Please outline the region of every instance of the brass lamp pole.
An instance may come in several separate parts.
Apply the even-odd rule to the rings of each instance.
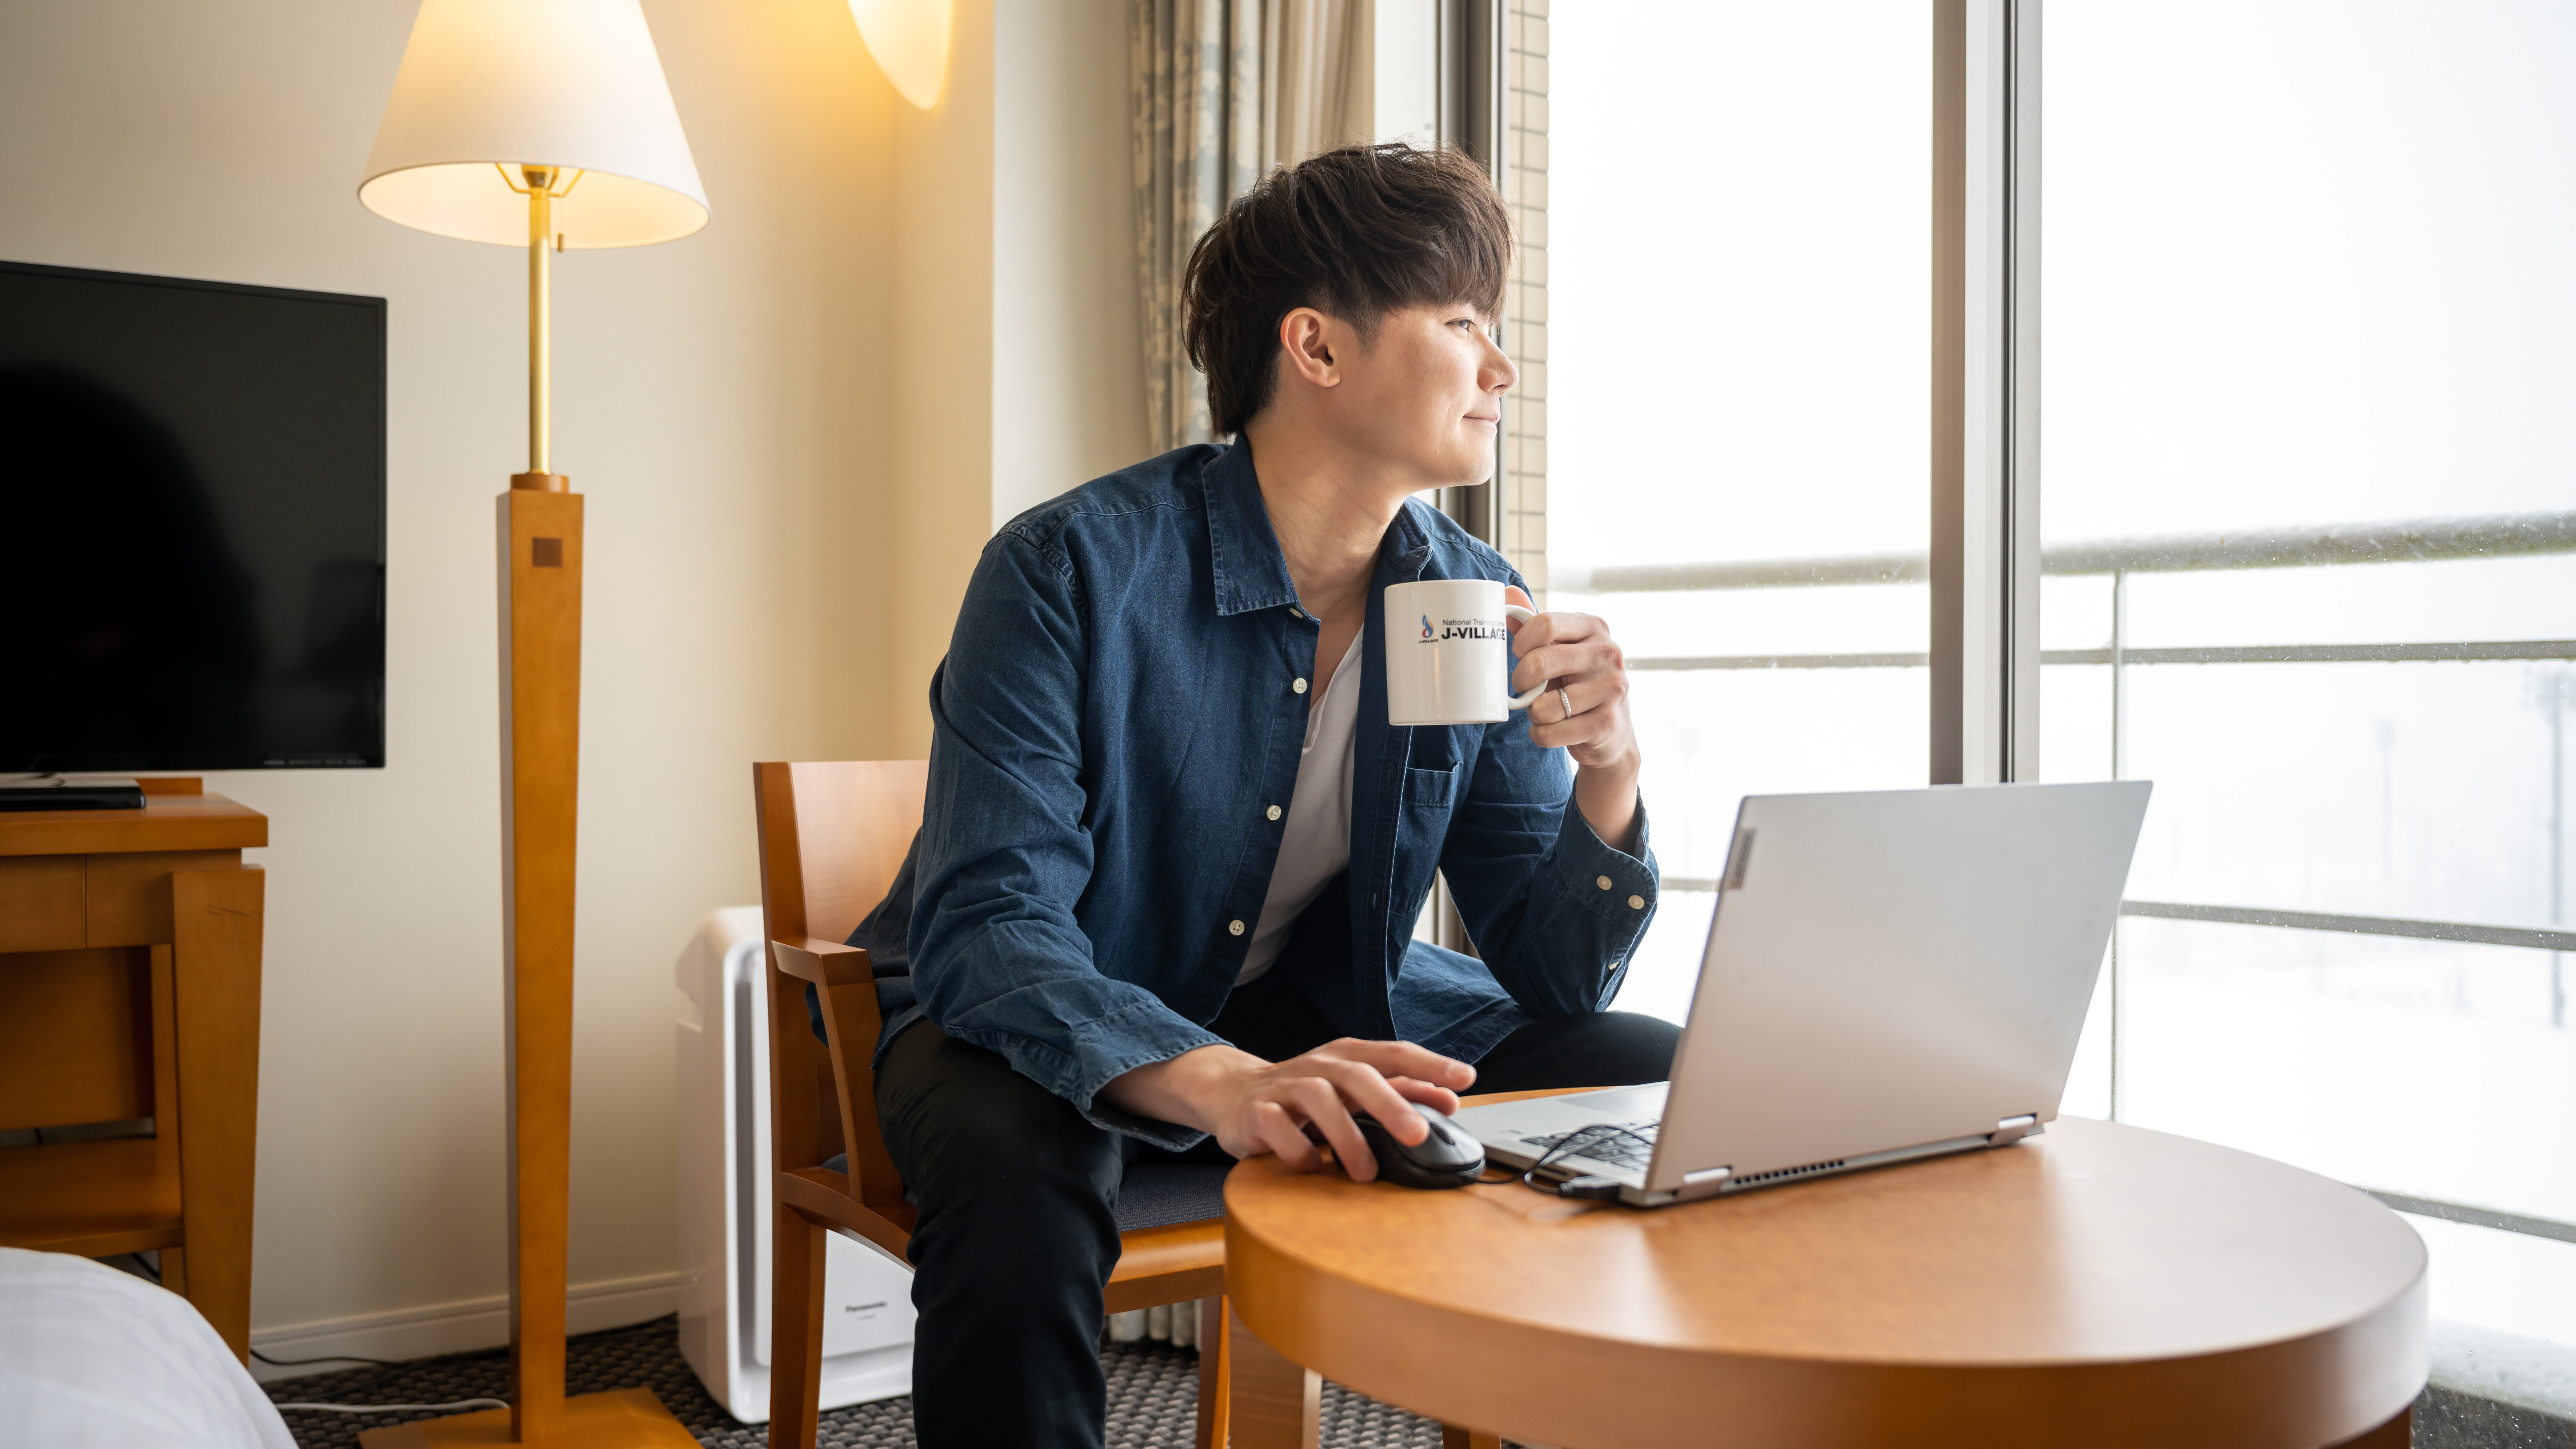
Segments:
[[[551,254],[562,244],[552,225],[552,203],[559,197],[568,198],[586,174],[576,169],[565,180],[563,168],[538,165],[520,166],[522,182],[509,182],[507,168],[499,167],[505,186],[528,197],[529,307],[529,476],[551,476],[549,461],[550,439],[550,354]]]

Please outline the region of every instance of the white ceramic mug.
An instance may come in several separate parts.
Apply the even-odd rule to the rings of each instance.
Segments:
[[[1511,710],[1526,709],[1551,687],[1547,681],[1519,698],[1509,694],[1511,659],[1507,619],[1534,619],[1535,611],[1504,601],[1504,585],[1492,580],[1423,580],[1389,586],[1385,592],[1385,660],[1390,724],[1398,726],[1488,723],[1504,721]]]

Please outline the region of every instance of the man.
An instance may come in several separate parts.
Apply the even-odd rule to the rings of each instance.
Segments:
[[[1426,1135],[1407,1100],[1454,1112],[1459,1090],[1613,1085],[1667,1078],[1676,1033],[1665,1022],[1606,1011],[1656,899],[1621,652],[1598,619],[1554,612],[1518,629],[1514,691],[1553,681],[1526,719],[1453,727],[1390,727],[1382,668],[1384,587],[1423,577],[1521,581],[1504,559],[1412,495],[1490,478],[1501,400],[1517,373],[1490,336],[1510,258],[1507,215],[1486,177],[1459,156],[1391,146],[1344,149],[1271,174],[1200,241],[1188,271],[1186,340],[1229,448],[1188,447],[1083,486],[1008,523],[986,547],[931,694],[935,728],[925,822],[891,895],[851,939],[872,952],[888,1017],[875,1081],[885,1140],[917,1204],[915,1419],[923,1445],[1100,1445],[1106,1393],[1096,1356],[1123,1161],[1141,1152],[1275,1153],[1289,1166],[1377,1174],[1351,1113],[1371,1112],[1405,1143]],[[1436,869],[1444,872],[1481,961],[1410,938]]]

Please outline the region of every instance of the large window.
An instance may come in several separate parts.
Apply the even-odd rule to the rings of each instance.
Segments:
[[[2548,1],[2356,6],[2339,0],[2232,0],[2227,5],[2051,7],[2045,36],[2043,765],[2052,778],[2136,777],[2157,782],[2116,951],[2116,1038],[2093,1088],[2123,1120],[2250,1148],[2389,1195],[2576,1224],[2576,1033],[2568,1024],[2568,964],[2540,929],[2568,927],[2566,735],[2576,704],[2576,117],[2576,10]],[[2576,1344],[2576,1245],[2427,1219],[2436,1316]]]
[[[1602,614],[1632,657],[1651,826],[1666,880],[1660,916],[1634,963],[1620,1005],[1677,1019],[1686,1011],[1737,802],[1745,793],[1920,785],[1925,777],[1927,608],[1920,567],[1878,560],[1820,573],[1818,556],[1922,555],[1928,540],[1924,453],[1928,414],[1929,10],[1918,0],[1822,7],[1625,0],[1552,8],[1548,62],[1546,473],[1550,605]]]
[[[2576,729],[2576,9],[2551,0],[2356,5],[2347,0],[2231,0],[2225,4],[2050,7],[2041,43],[2040,262],[2015,295],[2039,325],[2037,391],[2040,463],[2040,776],[2149,778],[2158,787],[2065,1108],[2246,1147],[2369,1189],[2409,1212],[2433,1252],[2433,1311],[2453,1343],[2576,1347],[2576,898],[2569,749]],[[1554,605],[1603,613],[1630,651],[1666,902],[1620,1005],[1677,1017],[1685,1009],[1737,800],[1750,792],[1922,785],[1929,753],[1932,7],[1917,0],[1829,7],[1633,0],[1555,9],[1548,32],[1545,156],[1544,543]]]

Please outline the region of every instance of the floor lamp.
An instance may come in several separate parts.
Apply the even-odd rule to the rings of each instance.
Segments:
[[[359,192],[363,204],[392,221],[444,236],[527,249],[529,293],[529,465],[498,499],[504,913],[509,1089],[512,1407],[369,1432],[360,1441],[371,1449],[447,1444],[690,1445],[697,1442],[646,1389],[565,1397],[569,1131],[583,500],[552,467],[549,445],[549,259],[556,250],[646,245],[693,234],[709,219],[704,193],[638,0],[423,0]]]

